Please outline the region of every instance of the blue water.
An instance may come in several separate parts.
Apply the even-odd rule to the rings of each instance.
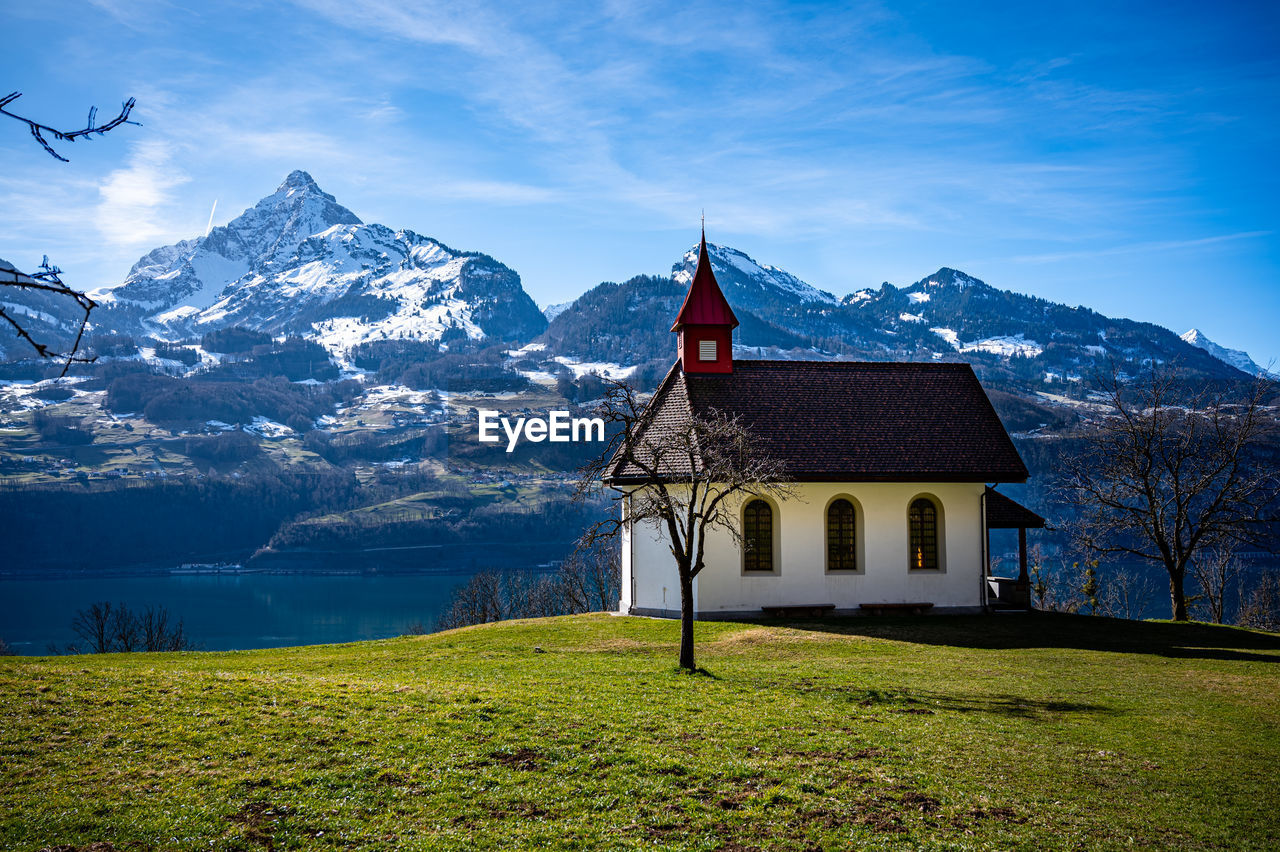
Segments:
[[[172,619],[181,618],[187,634],[204,650],[227,650],[355,641],[403,635],[416,623],[431,631],[455,588],[468,580],[471,571],[453,572],[336,575],[311,573],[269,573],[181,575],[163,574],[99,577],[80,575],[44,579],[0,577],[0,637],[18,654],[46,654],[50,645],[60,648],[78,640],[70,626],[78,611],[98,601],[122,602],[134,610],[156,605],[167,609]]]

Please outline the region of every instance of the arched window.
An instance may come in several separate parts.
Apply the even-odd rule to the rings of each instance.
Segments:
[[[841,498],[832,502],[827,511],[827,570],[856,570],[856,515],[854,506],[849,500]]]
[[[909,509],[910,569],[935,570],[939,568],[938,553],[938,509],[929,498],[920,497],[912,502]]]
[[[768,502],[760,499],[749,501],[744,510],[743,542],[744,546],[744,570],[749,571],[761,571],[770,572],[774,570],[773,555],[773,511]]]

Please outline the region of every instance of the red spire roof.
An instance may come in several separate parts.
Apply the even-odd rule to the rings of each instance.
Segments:
[[[697,264],[690,288],[671,330],[675,333],[682,325],[727,325],[730,329],[737,327],[739,323],[716,281],[708,254],[704,227],[701,240]]]

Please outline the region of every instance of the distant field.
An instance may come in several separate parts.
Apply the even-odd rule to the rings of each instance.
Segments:
[[[893,848],[934,849],[1279,848],[1280,637],[1236,629],[1049,615],[871,620],[815,625],[698,624],[700,676],[675,672],[675,623],[597,615],[498,624],[430,636],[345,645],[233,653],[0,659],[0,847],[127,849],[386,849],[650,848],[703,850]]]

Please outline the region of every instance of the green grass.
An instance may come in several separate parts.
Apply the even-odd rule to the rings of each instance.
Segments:
[[[868,619],[829,624],[698,624],[699,661],[709,673],[692,677],[674,670],[678,624],[601,615],[508,623],[424,637],[268,651],[0,660],[0,848],[109,843],[120,849],[339,849],[673,848],[706,850],[892,848],[948,849],[1279,848],[1280,637],[1228,628],[1039,615],[978,618]]]

